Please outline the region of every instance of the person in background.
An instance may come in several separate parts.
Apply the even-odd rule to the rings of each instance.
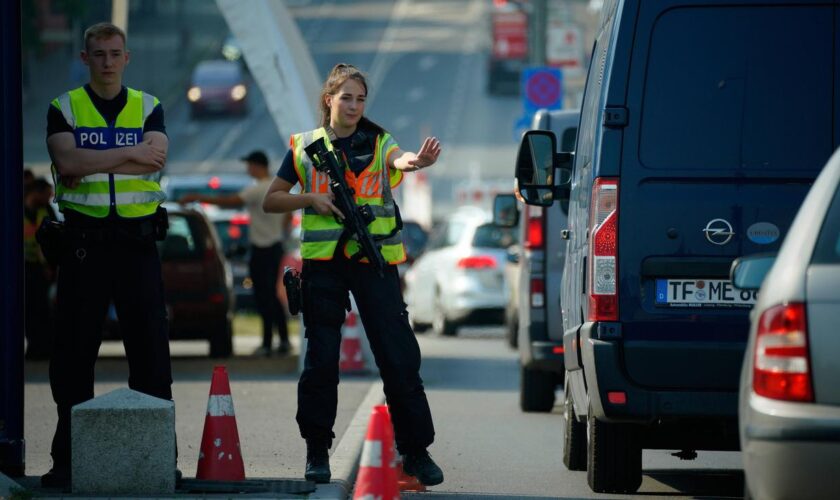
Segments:
[[[263,151],[254,151],[240,159],[245,162],[248,174],[256,180],[256,184],[247,187],[237,194],[221,195],[185,194],[179,199],[179,203],[200,202],[212,204],[227,208],[238,208],[245,207],[250,217],[250,225],[248,233],[250,248],[249,271],[252,281],[256,305],[262,320],[263,332],[262,344],[254,354],[263,356],[270,356],[272,352],[273,332],[275,324],[279,333],[280,343],[277,352],[281,355],[287,355],[291,350],[289,339],[286,313],[277,296],[277,285],[283,251],[282,240],[290,232],[291,217],[282,214],[266,213],[262,207],[262,202],[272,181],[272,176],[269,171],[269,159]]]
[[[352,65],[339,64],[332,69],[321,92],[320,105],[322,115],[321,128],[291,136],[288,153],[262,204],[267,212],[283,213],[303,209],[301,241],[303,313],[307,343],[304,366],[299,382],[297,422],[307,446],[306,479],[322,483],[330,481],[329,456],[337,407],[337,389],[342,325],[350,306],[349,293],[353,294],[384,384],[384,390],[393,423],[397,448],[402,455],[405,472],[416,477],[427,486],[443,482],[443,473],[426,449],[434,440],[433,420],[420,374],[421,355],[418,343],[411,328],[400,288],[397,265],[407,259],[400,231],[401,224],[392,191],[400,182],[404,173],[428,167],[435,163],[441,151],[439,141],[432,137],[426,138],[417,154],[403,151],[388,132],[364,116],[368,87],[364,75]],[[345,175],[348,186],[355,190],[356,198],[371,206],[376,218],[368,227],[377,242],[386,265],[382,276],[371,264],[358,259],[358,244],[340,222],[344,216],[334,204],[326,175],[317,171],[303,148],[322,138],[327,148],[337,150],[349,163]],[[299,181],[303,190],[293,195],[291,189]]]
[[[27,341],[26,358],[34,360],[48,359],[52,350],[51,326],[52,312],[49,301],[49,288],[53,280],[54,272],[46,260],[36,240],[35,235],[43,220],[49,217],[54,218],[50,204],[53,193],[52,185],[43,178],[33,178],[24,189],[24,214],[23,221],[24,243],[25,316],[25,337]]]

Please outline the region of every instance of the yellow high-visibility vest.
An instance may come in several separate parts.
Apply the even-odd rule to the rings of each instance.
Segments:
[[[62,213],[67,207],[90,217],[105,218],[113,205],[118,216],[125,218],[136,218],[152,215],[166,198],[159,184],[160,172],[143,175],[130,175],[98,173],[82,177],[78,185],[72,189],[56,181],[56,200]],[[83,86],[63,94],[50,103],[61,111],[65,119],[73,129],[77,147],[101,150],[132,146],[142,142],[144,122],[159,102],[156,97],[133,89],[127,89],[127,102],[113,124],[108,124],[96,108]],[[53,164],[53,172],[57,173]]]
[[[372,162],[361,172],[355,175],[349,168],[345,172],[345,178],[349,187],[355,190],[356,205],[368,204],[376,217],[367,227],[373,237],[389,235],[397,228],[396,207],[391,190],[402,181],[402,172],[398,170],[389,171],[386,161],[389,155],[399,148],[396,142],[387,132],[377,136]],[[331,215],[321,216],[311,206],[303,210],[301,226],[301,255],[302,259],[331,260],[334,254],[344,226]],[[320,138],[324,138],[328,150],[334,149],[324,127],[310,131],[293,135],[290,141],[290,148],[293,152],[294,164],[304,193],[327,193],[329,182],[328,175],[317,171],[303,148]],[[377,241],[384,260],[390,264],[397,264],[407,260],[401,233],[397,232],[392,237]],[[347,257],[355,255],[360,249],[358,242],[351,237],[343,250]],[[361,262],[368,262],[365,257]]]

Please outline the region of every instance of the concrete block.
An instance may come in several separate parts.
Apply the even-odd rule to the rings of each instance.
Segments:
[[[79,494],[116,495],[122,494],[139,495],[169,494],[175,491],[176,448],[175,431],[175,411],[173,402],[157,398],[126,388],[121,388],[73,407],[71,422],[72,450],[72,491]]]

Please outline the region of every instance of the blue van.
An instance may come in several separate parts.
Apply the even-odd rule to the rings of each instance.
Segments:
[[[748,314],[756,296],[733,289],[727,275],[736,256],[777,250],[812,182],[840,141],[840,49],[840,3],[836,0],[793,1],[743,0],[734,5],[708,0],[608,1],[604,2],[588,75],[574,155],[556,152],[556,137],[549,131],[527,131],[520,148],[516,173],[519,192],[531,204],[547,206],[558,200],[569,205],[568,227],[555,227],[568,241],[561,293],[566,371],[564,463],[571,470],[587,470],[588,484],[596,492],[633,492],[640,486],[642,449],[676,449],[680,458],[693,458],[698,450],[738,450],[737,405],[739,374],[748,332]],[[569,184],[559,182],[571,173]]]

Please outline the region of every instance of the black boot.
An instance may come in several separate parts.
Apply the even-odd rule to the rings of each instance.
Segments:
[[[403,468],[406,474],[416,477],[424,486],[432,486],[442,483],[444,479],[442,470],[433,460],[425,449],[418,452],[409,452],[403,456]]]
[[[307,441],[307,454],[305,475],[305,479],[311,481],[318,483],[329,483],[331,476],[328,451],[329,447],[323,443]]]

